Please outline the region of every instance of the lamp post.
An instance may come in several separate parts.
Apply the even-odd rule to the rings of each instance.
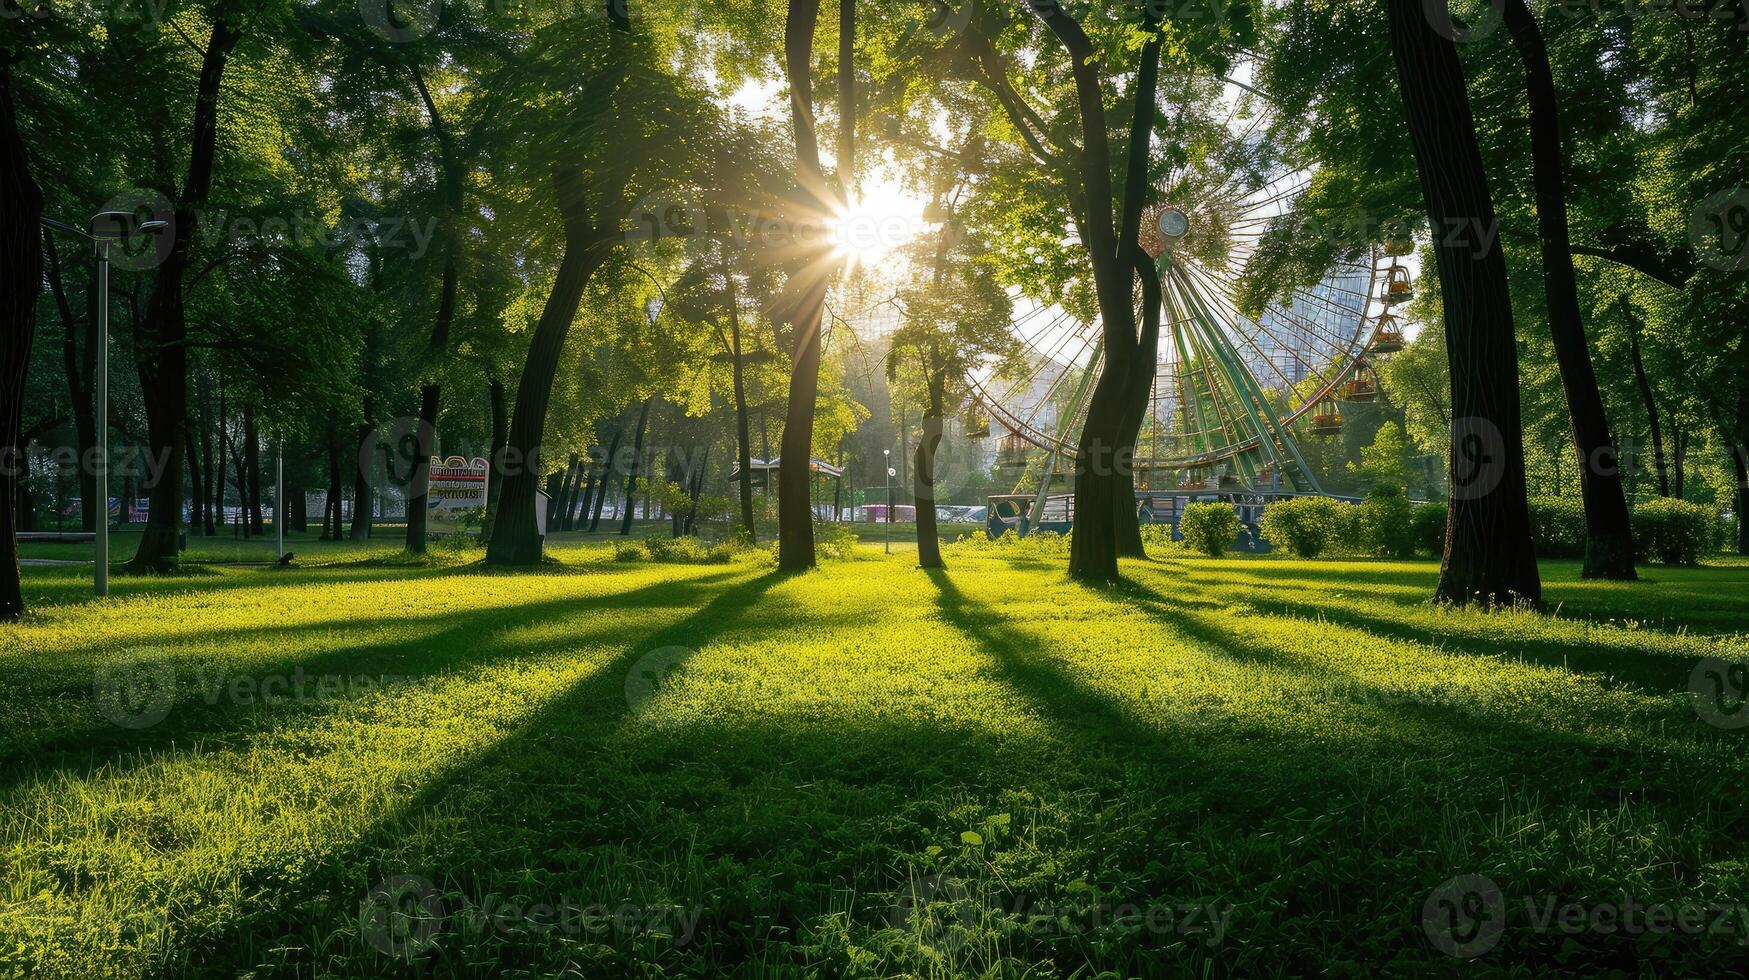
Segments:
[[[886,515],[886,522],[889,526],[889,531],[885,538],[885,552],[890,555],[891,537],[891,525],[893,521],[893,494],[892,479],[896,471],[890,466],[890,459],[891,453],[890,449],[883,449],[883,455],[889,465],[886,466],[886,494],[887,498]]]
[[[276,443],[275,499],[274,510],[274,520],[276,535],[277,558],[283,562],[285,556],[285,525],[287,510],[284,494],[283,463],[283,443]]]
[[[94,539],[94,594],[100,597],[108,595],[108,421],[109,269],[109,247],[127,236],[130,230],[155,235],[169,226],[169,222],[157,219],[140,221],[132,211],[103,211],[90,218],[89,232],[52,219],[42,219],[42,224],[52,230],[75,235],[91,241],[96,249],[97,271],[97,309],[98,321],[94,386],[94,425],[98,440],[96,459],[92,460],[98,497]],[[124,517],[127,502],[122,501]]]

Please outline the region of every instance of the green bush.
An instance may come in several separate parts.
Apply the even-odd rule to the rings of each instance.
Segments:
[[[1740,515],[1733,514],[1732,516],[1719,521],[1719,550],[1735,553],[1737,549]]]
[[[1145,550],[1151,552],[1181,552],[1187,549],[1184,542],[1174,540],[1172,524],[1167,523],[1145,523],[1140,526],[1140,531]]]
[[[1259,527],[1263,537],[1275,547],[1282,548],[1301,558],[1314,558],[1328,551],[1343,548],[1359,549],[1359,514],[1353,506],[1327,497],[1305,496],[1279,501],[1266,507]]]
[[[1359,507],[1358,520],[1363,550],[1372,555],[1401,559],[1413,557],[1417,546],[1416,532],[1413,523],[1413,508],[1402,489],[1392,485],[1379,485],[1367,493],[1365,501]]]
[[[1576,558],[1584,556],[1587,542],[1587,525],[1582,501],[1571,497],[1542,496],[1529,498],[1529,507],[1533,545],[1538,558]]]
[[[1232,505],[1224,503],[1190,503],[1180,518],[1178,526],[1185,544],[1203,554],[1213,557],[1222,555],[1241,530],[1241,523]]]
[[[629,562],[641,561],[648,557],[648,553],[643,543],[636,541],[621,541],[614,544],[614,561]]]
[[[1412,533],[1417,549],[1438,559],[1443,555],[1447,517],[1447,505],[1443,502],[1426,502],[1414,505],[1411,520]]]
[[[1668,564],[1696,564],[1700,555],[1710,550],[1716,538],[1717,516],[1712,507],[1668,498],[1657,498],[1639,504],[1633,508],[1632,519],[1637,558]]]

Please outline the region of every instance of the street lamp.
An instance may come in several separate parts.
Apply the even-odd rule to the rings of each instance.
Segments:
[[[135,213],[127,211],[103,211],[91,217],[88,232],[52,219],[42,219],[42,224],[52,230],[79,236],[95,243],[97,263],[97,301],[98,321],[94,395],[94,420],[99,450],[93,463],[97,492],[99,498],[94,540],[94,594],[100,597],[108,595],[108,431],[109,249],[112,244],[126,237],[130,230],[154,235],[169,227],[169,221],[155,219],[140,221]]]
[[[888,464],[886,468],[886,494],[887,498],[886,515],[886,521],[889,525],[889,531],[885,538],[885,552],[890,555],[891,535],[891,525],[893,521],[893,505],[894,507],[892,480],[896,472],[890,465],[890,459],[891,453],[890,449],[884,449],[883,454]]]

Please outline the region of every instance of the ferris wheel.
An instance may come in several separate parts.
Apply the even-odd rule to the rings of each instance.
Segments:
[[[1277,290],[1256,317],[1242,313],[1241,282],[1264,234],[1306,188],[1310,174],[1285,171],[1273,173],[1187,173],[1158,190],[1163,202],[1145,212],[1140,243],[1156,263],[1162,286],[1160,338],[1150,407],[1134,451],[1139,486],[1323,492],[1301,449],[1301,440],[1331,438],[1342,433],[1344,405],[1377,399],[1376,363],[1405,345],[1393,308],[1414,295],[1410,270],[1398,260],[1413,249],[1409,242],[1364,245],[1358,258],[1336,261],[1311,285]],[[1090,393],[1103,361],[1100,324],[1081,322],[1060,309],[1033,304],[1015,317],[1011,328],[1024,349],[1023,370],[999,376],[989,367],[972,372],[965,428],[973,438],[988,433],[991,420],[1004,429],[997,458],[1017,470],[1030,458],[1046,457],[1045,484],[1059,461],[1073,461]],[[1273,130],[1268,106],[1254,89],[1233,83],[1235,105],[1225,127],[1240,144]]]

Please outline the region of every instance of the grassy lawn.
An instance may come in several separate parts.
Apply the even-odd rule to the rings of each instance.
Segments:
[[[1005,977],[1548,974],[1740,975],[1749,965],[1749,853],[1745,846],[1749,732],[1701,722],[1687,694],[1692,668],[1749,640],[1749,566],[1647,570],[1640,584],[1579,582],[1576,564],[1545,565],[1551,616],[1435,608],[1432,563],[1168,559],[1127,564],[1128,586],[1104,592],[1067,583],[1057,563],[1023,554],[951,550],[947,572],[922,573],[900,547],[783,578],[758,559],[723,565],[616,563],[603,543],[559,536],[546,569],[513,575],[480,570],[477,552],[439,548],[424,565],[395,558],[393,540],[362,546],[295,543],[303,569],[214,567],[168,578],[118,578],[109,602],[88,601],[88,567],[26,568],[32,616],[0,635],[0,973],[36,976],[780,977]],[[1596,911],[1702,908],[1684,927],[1608,929]]]

